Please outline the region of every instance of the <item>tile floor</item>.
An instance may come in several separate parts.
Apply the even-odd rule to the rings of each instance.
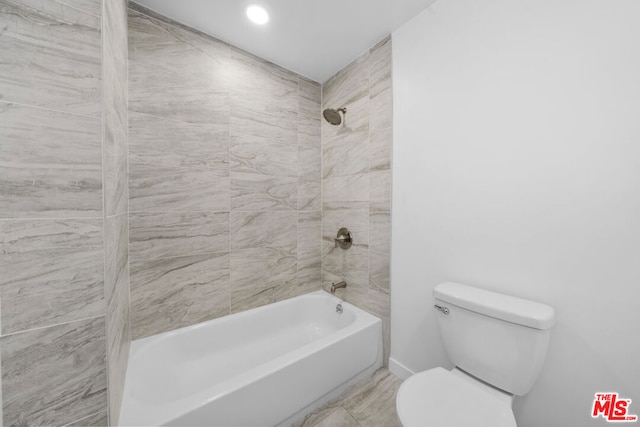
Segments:
[[[397,391],[402,381],[392,374],[387,369],[381,368],[369,380],[348,390],[340,397],[333,402],[307,416],[299,426],[300,427],[400,427],[395,407],[395,400]]]

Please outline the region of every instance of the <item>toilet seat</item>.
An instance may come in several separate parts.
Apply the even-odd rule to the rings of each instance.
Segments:
[[[517,427],[511,407],[511,396],[501,392],[472,378],[461,372],[448,371],[443,368],[439,367],[416,374],[407,379],[398,390],[396,401],[398,415],[404,427]]]

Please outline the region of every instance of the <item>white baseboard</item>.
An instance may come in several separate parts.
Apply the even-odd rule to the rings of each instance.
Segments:
[[[405,380],[416,373],[414,372],[393,358],[389,358],[389,371],[402,380]]]

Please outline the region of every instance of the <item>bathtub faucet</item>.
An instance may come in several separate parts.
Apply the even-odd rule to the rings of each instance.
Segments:
[[[342,281],[338,283],[332,283],[331,290],[330,288],[331,293],[335,293],[336,290],[340,288],[346,288],[347,286],[347,285],[346,281]]]

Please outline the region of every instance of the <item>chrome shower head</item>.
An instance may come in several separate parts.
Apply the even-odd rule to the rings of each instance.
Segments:
[[[322,112],[324,117],[327,121],[328,122],[333,125],[340,125],[342,122],[342,118],[339,113],[342,112],[344,116],[345,113],[346,115],[347,110],[344,106],[343,108],[335,109],[326,109]]]

